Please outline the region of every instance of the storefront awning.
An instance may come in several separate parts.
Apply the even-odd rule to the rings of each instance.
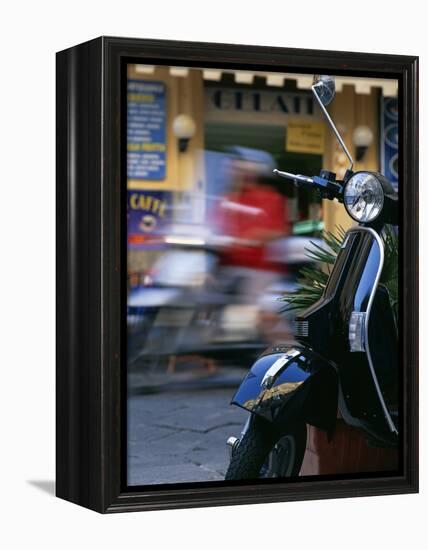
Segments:
[[[282,87],[285,81],[296,81],[296,89],[309,90],[312,84],[312,76],[306,74],[266,72],[237,71],[210,69],[202,69],[204,80],[220,82],[224,74],[233,74],[235,82],[239,84],[253,84],[255,77],[265,78],[266,86],[277,87]],[[396,97],[398,89],[398,81],[393,79],[349,77],[335,76],[336,85],[336,89],[339,93],[345,85],[351,85],[355,87],[355,93],[360,94],[367,95],[371,93],[371,88],[381,88],[384,97]],[[170,75],[176,77],[187,77],[189,73],[189,68],[185,67],[169,67]],[[143,74],[152,74],[156,67],[149,65],[136,65],[136,72]]]

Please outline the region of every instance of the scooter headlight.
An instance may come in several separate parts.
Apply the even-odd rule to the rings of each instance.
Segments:
[[[348,213],[355,221],[365,223],[371,222],[377,218],[381,212],[384,204],[384,193],[382,185],[376,175],[368,172],[356,172],[349,180],[346,184],[344,191],[344,204]]]

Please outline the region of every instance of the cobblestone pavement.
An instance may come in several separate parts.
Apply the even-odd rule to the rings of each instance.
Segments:
[[[247,413],[243,410],[229,404],[235,388],[221,389],[205,389],[176,391],[142,395],[130,394],[128,402],[128,485],[137,485],[222,480],[230,460],[225,440],[231,435],[238,435],[246,419]]]

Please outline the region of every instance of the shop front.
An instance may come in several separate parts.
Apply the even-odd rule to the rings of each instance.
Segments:
[[[212,219],[210,212],[215,201],[229,192],[233,183],[228,172],[227,160],[235,149],[264,152],[279,169],[311,175],[316,174],[324,167],[342,176],[347,167],[347,160],[321,115],[310,90],[311,76],[305,75],[256,73],[160,66],[129,65],[128,70],[128,265],[131,273],[147,273],[165,246],[165,232],[180,232],[206,237]],[[390,96],[389,103],[394,100],[396,89],[389,81],[339,78],[337,82],[337,95],[331,107],[331,113],[351,151],[357,159],[354,169],[380,170],[386,150],[391,168],[396,166],[396,156],[385,148],[383,128],[384,96]],[[297,188],[283,180],[275,181],[272,177],[272,184],[287,203],[288,226],[293,234],[313,234],[324,228],[331,231],[338,225],[347,228],[351,222],[340,206],[330,201],[321,202],[315,194]],[[366,135],[366,141],[362,146],[356,137]]]
[[[312,94],[307,91],[296,90],[295,82],[290,81],[280,89],[267,86],[265,79],[259,77],[250,85],[234,83],[232,75],[227,75],[218,83],[206,82],[204,88],[205,101],[204,130],[206,155],[227,153],[237,147],[263,151],[271,156],[273,166],[291,171],[312,174],[318,173],[322,167],[325,144],[325,124],[321,121],[319,111],[315,109]],[[314,228],[320,228],[320,201],[312,195],[298,190],[294,186],[272,178],[272,183],[287,200],[289,218],[294,232],[298,231],[301,221],[310,220],[314,222]],[[210,183],[210,179],[215,179],[215,174],[206,172],[207,184],[211,193],[213,187]]]

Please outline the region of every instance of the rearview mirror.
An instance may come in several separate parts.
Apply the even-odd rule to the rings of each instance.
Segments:
[[[325,106],[331,102],[335,95],[335,82],[333,77],[328,75],[315,75],[313,82],[313,89],[316,94],[321,102]]]
[[[315,75],[313,81],[312,90],[317,101],[332,130],[335,134],[338,141],[346,155],[350,163],[349,171],[353,169],[353,160],[342,138],[328,112],[327,111],[326,106],[331,102],[335,95],[335,82],[333,77],[326,75]]]

